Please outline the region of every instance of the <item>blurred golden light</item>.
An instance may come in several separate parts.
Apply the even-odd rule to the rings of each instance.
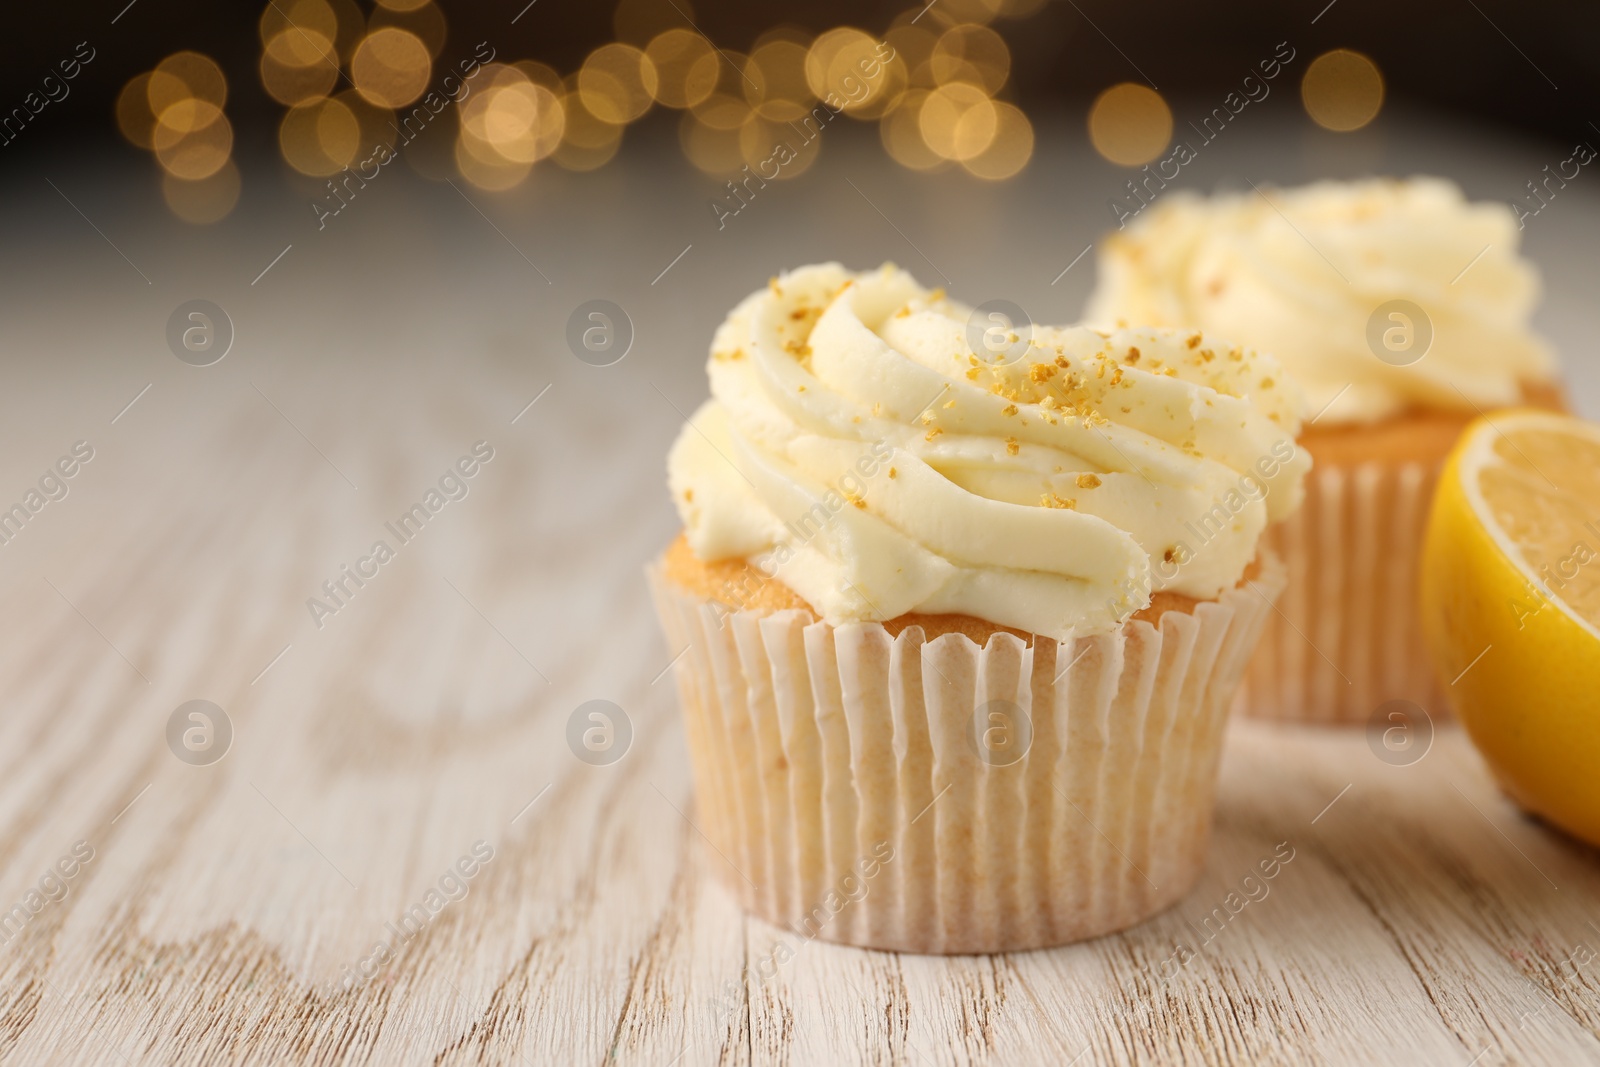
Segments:
[[[673,28],[691,27],[694,19],[694,7],[686,0],[619,0],[613,13],[613,26],[618,40],[643,46],[657,36]]]
[[[922,103],[919,118],[919,129],[929,148],[944,159],[963,161],[972,159],[988,149],[995,137],[998,121],[997,105],[978,87],[966,82],[952,82],[932,91]]]
[[[120,93],[116,103],[116,116],[119,129],[125,138],[137,147],[148,150],[152,149],[156,117],[150,106],[148,88],[151,74],[147,72],[137,75],[129,80]]]
[[[598,48],[588,56],[578,74],[577,85],[585,107],[598,118],[614,124],[625,124],[639,118],[648,110],[659,87],[659,80],[653,63],[641,49],[626,44],[610,43]]]
[[[520,60],[510,65],[525,76],[533,84],[542,86],[559,99],[564,98],[567,92],[562,76],[552,67],[542,62],[531,60]]]
[[[1307,113],[1317,124],[1334,131],[1345,132],[1356,130],[1370,123],[1381,110],[1385,93],[1383,78],[1376,64],[1363,54],[1348,49],[1334,49],[1316,58],[1308,67],[1301,83],[1301,95]]]
[[[808,113],[815,99],[808,86],[805,67],[808,50],[805,44],[792,39],[777,37],[757,44],[744,64],[743,92],[749,104],[762,118],[777,122],[789,122],[800,118]]]
[[[951,28],[939,37],[929,56],[929,70],[935,83],[941,85],[955,81],[966,81],[978,86],[991,96],[998,92],[1009,76],[1011,60],[1009,49],[998,33],[983,25],[959,25]]]
[[[260,19],[259,30],[263,44],[289,30],[315,33],[330,41],[338,41],[340,37],[340,20],[333,6],[326,0],[270,0]]]
[[[962,166],[975,176],[989,181],[998,181],[1010,178],[1020,171],[1030,160],[1034,146],[1034,133],[1030,122],[1022,111],[1009,103],[997,101],[994,106],[996,110],[996,132],[990,145],[978,155],[962,161]]]
[[[1001,17],[1016,19],[1027,18],[1038,12],[1046,4],[1047,0],[993,0],[995,9]]]
[[[180,219],[195,224],[213,223],[227,216],[237,203],[241,188],[240,173],[231,159],[209,177],[193,181],[179,178],[170,173],[163,173],[162,184],[163,197],[169,209]]]
[[[393,28],[406,31],[419,38],[427,48],[430,58],[437,58],[446,43],[448,33],[444,14],[432,0],[424,0],[405,10],[386,5],[376,8],[368,22],[368,29],[375,31],[381,28]]]
[[[712,126],[703,121],[694,111],[683,114],[679,127],[680,143],[686,156],[696,168],[712,176],[725,176],[739,171],[745,163],[742,145],[742,122],[730,128]]]
[[[290,29],[276,35],[267,44],[260,61],[260,74],[263,86],[274,99],[291,106],[316,96],[326,95],[332,90],[338,76],[338,63],[334,42],[316,31]]]
[[[195,98],[213,105],[220,110],[226,102],[227,92],[226,80],[219,66],[207,57],[193,51],[181,51],[162,60],[151,74],[147,89],[150,108],[158,117],[167,109],[188,98]]]
[[[575,75],[566,81],[567,94],[564,98],[564,115],[565,121],[562,140],[553,157],[554,161],[564,168],[580,172],[593,170],[610,161],[620,146],[622,126],[602,120],[589,111],[577,89],[577,79]]]
[[[913,13],[919,15],[919,23],[931,21],[937,26],[948,27],[969,24],[984,24],[996,17],[1001,6],[1000,0],[940,0],[935,4],[928,4],[925,10],[919,7]]]
[[[561,97],[544,85],[537,84],[519,67],[491,64],[480,69],[475,81],[486,82],[463,104],[460,138],[462,148],[484,163],[493,165],[533,163],[553,153],[561,141],[565,125],[565,108]]]
[[[350,77],[357,89],[367,101],[378,107],[397,108],[409,104],[421,96],[426,89],[431,72],[431,57],[424,42],[412,32],[391,27],[374,30],[358,44],[350,62]]]
[[[531,164],[506,161],[488,162],[475,155],[467,148],[466,140],[464,136],[456,141],[455,158],[458,169],[462,177],[477,188],[493,192],[505,191],[518,185],[527,178],[531,170]]]
[[[284,116],[279,129],[280,150],[290,166],[304,174],[321,177],[337,173],[355,159],[361,140],[361,125],[351,109],[343,100],[320,98],[293,107]]]
[[[763,180],[787,180],[798,176],[810,168],[819,156],[821,141],[815,136],[807,143],[789,123],[771,122],[753,114],[739,130],[739,148],[743,163]]]
[[[376,0],[376,6],[398,12],[410,12],[429,4],[432,0]]]
[[[1140,166],[1156,158],[1169,144],[1172,131],[1172,114],[1167,104],[1160,94],[1146,86],[1134,83],[1121,83],[1102,92],[1092,105],[1088,119],[1090,139],[1097,152],[1111,162],[1130,167]]]
[[[153,135],[153,143],[157,160],[167,172],[179,178],[193,181],[206,178],[217,172],[229,159],[233,141],[231,125],[216,104],[190,97],[171,105],[159,116]]]
[[[931,93],[924,89],[911,89],[905,93],[899,106],[880,121],[880,137],[888,154],[901,165],[917,171],[932,171],[948,166],[950,161],[930,149],[920,130],[920,118],[922,107]]]
[[[814,96],[822,100],[830,99],[849,113],[858,113],[874,104],[879,82],[865,73],[870,70],[882,73],[882,62],[878,55],[879,42],[861,30],[851,27],[840,27],[828,31],[819,36],[808,51],[805,62],[806,81]]]
[[[920,19],[916,24],[908,21],[916,12],[907,12],[899,16],[884,36],[885,41],[893,47],[896,54],[906,66],[916,84],[924,88],[931,88],[934,84],[933,76],[927,68],[939,35]]]
[[[719,79],[719,65],[723,62],[709,41],[698,33],[688,29],[674,28],[659,34],[650,41],[644,52],[657,71],[658,80],[655,96],[657,102],[668,107],[681,109],[690,107],[706,99],[714,90]]]

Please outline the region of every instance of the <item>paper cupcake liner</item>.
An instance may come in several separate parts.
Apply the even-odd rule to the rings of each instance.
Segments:
[[[1413,701],[1435,717],[1449,713],[1420,630],[1418,590],[1421,549],[1439,465],[1414,463],[1315,468],[1307,478],[1305,503],[1296,514],[1269,530],[1263,541],[1283,558],[1289,580],[1246,673],[1238,710],[1253,717],[1316,723],[1365,723],[1379,706],[1393,698]]]
[[[795,610],[766,615],[727,609],[675,585],[654,566],[649,575],[658,612],[673,649],[688,648],[675,666],[693,765],[699,827],[716,854],[708,860],[746,909],[801,941],[817,938],[866,947],[926,953],[986,953],[1059,945],[1128,927],[1168,907],[1189,891],[1204,865],[1223,728],[1237,685],[1284,578],[1281,565],[1270,557],[1257,580],[1185,612],[1168,611],[1158,625],[1132,621],[1114,633],[1061,642],[995,633],[983,648],[961,633],[926,640],[918,626],[892,637],[880,623],[831,626]]]

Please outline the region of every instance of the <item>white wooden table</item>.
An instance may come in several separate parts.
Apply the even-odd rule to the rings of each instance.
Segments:
[[[1229,737],[1208,874],[1189,899],[1143,927],[1068,949],[995,957],[907,958],[810,943],[766,982],[754,974],[779,932],[736,911],[698,834],[666,646],[649,611],[640,569],[676,527],[661,476],[665,446],[705,390],[700,366],[711,329],[735,299],[782,267],[834,255],[860,265],[892,258],[974,300],[1013,294],[1040,318],[1070,319],[1088,287],[1091,260],[1050,282],[1096,233],[1118,175],[1085,159],[1074,130],[1055,130],[1024,180],[997,190],[889,171],[846,134],[799,185],[774,187],[721,233],[705,203],[715,186],[637,148],[624,166],[581,179],[538,174],[529,192],[504,201],[387,174],[326,231],[316,231],[306,191],[258,177],[236,218],[204,231],[165,220],[144,165],[124,158],[4,177],[0,504],[8,506],[79,439],[95,454],[0,554],[0,911],[21,905],[28,920],[0,949],[0,1062],[11,1063],[1302,1063],[1568,1063],[1600,1060],[1600,867],[1593,852],[1523,818],[1501,797],[1463,736],[1442,722],[1427,756],[1406,767],[1382,762],[1361,733],[1234,725]],[[1600,327],[1589,291],[1600,201],[1574,189],[1561,227],[1529,234],[1551,282],[1545,322],[1567,351],[1581,402],[1600,393],[1583,339]],[[1353,168],[1456,173],[1480,196],[1512,195],[1544,146],[1475,144],[1393,124],[1358,142]],[[1190,177],[1198,189],[1236,176],[1298,181],[1340,156],[1265,123]],[[203,369],[178,362],[163,340],[168,313],[191,297],[221,304],[237,332],[226,359]],[[614,367],[584,366],[561,336],[570,309],[599,296],[625,306],[637,338]],[[592,698],[615,702],[632,727],[626,755],[608,766],[579,762],[567,742],[569,716]],[[192,766],[167,741],[174,709],[198,698],[222,708],[233,737],[220,761]],[[408,544],[385,531],[479,440],[495,454]],[[384,538],[396,553],[317,626],[305,603]],[[1247,873],[1285,841],[1294,854],[1263,897],[1205,926]]]

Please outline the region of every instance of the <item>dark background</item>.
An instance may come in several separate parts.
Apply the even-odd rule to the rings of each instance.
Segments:
[[[1357,0],[1220,3],[1131,3],[1112,0],[1048,0],[1035,14],[993,22],[1013,51],[1012,77],[1004,94],[1030,114],[1085,107],[1095,94],[1120,81],[1142,81],[1140,69],[1170,101],[1221,96],[1279,41],[1288,40],[1305,62],[1331,47],[1353,48],[1374,58],[1387,81],[1387,106],[1419,107],[1551,138],[1562,145],[1597,136],[1596,90],[1600,88],[1600,3],[1527,3],[1498,0]],[[275,128],[285,109],[265,94],[255,70],[262,49],[257,27],[265,2],[193,0],[95,0],[91,3],[7,5],[0,48],[0,112],[7,113],[84,40],[98,53],[49,117],[0,149],[0,166],[64,140],[83,146],[119,143],[112,106],[124,82],[178,49],[192,48],[217,60],[229,77],[228,113],[237,131],[236,152],[245,157],[274,152]],[[509,22],[527,0],[442,1],[449,34],[441,61],[468,54],[478,40],[490,39],[505,60],[533,58],[569,72],[594,48],[618,36],[611,3],[538,0],[513,26]],[[787,24],[815,33],[844,23],[879,33],[908,5],[823,0],[802,5],[703,0],[693,7],[679,1],[698,27],[721,47],[746,50],[757,34]]]

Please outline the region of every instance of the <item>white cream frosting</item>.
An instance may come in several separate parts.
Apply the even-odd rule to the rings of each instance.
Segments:
[[[1237,584],[1254,555],[1263,527],[1298,507],[1309,459],[1294,446],[1303,401],[1273,360],[1188,331],[1037,327],[1019,360],[1002,366],[973,354],[966,328],[971,311],[892,266],[857,274],[827,263],[793,271],[739,303],[715,335],[708,367],[712,394],[681,432],[669,456],[669,481],[691,547],[701,560],[744,559],[791,587],[829,622],[882,621],[910,612],[965,614],[1058,639],[1106,631],[1149,603],[1152,590],[1170,589],[1205,600]]]
[[[1415,407],[1469,410],[1516,404],[1526,383],[1548,382],[1554,375],[1554,357],[1528,324],[1539,294],[1538,272],[1518,254],[1519,233],[1512,213],[1502,204],[1467,203],[1459,187],[1440,178],[1317,183],[1296,189],[1203,198],[1181,192],[1156,202],[1125,231],[1113,234],[1100,246],[1100,281],[1086,309],[1086,321],[1102,325],[1130,322],[1214,331],[1277,356],[1305,391],[1312,413],[1330,405],[1318,425],[1373,422]],[[1404,299],[1422,308],[1433,326],[1432,345],[1420,360],[1401,367],[1377,358],[1367,339],[1368,321],[1380,304]]]

